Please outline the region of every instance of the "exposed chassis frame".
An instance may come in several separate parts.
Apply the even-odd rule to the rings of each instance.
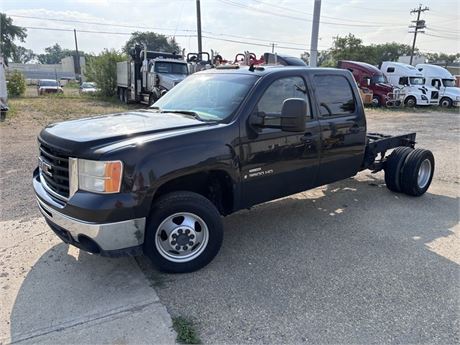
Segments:
[[[414,148],[416,143],[416,133],[411,133],[399,135],[387,135],[379,133],[367,133],[367,141],[363,163],[362,170],[369,169],[374,173],[383,169],[385,164],[386,158],[385,160],[386,151],[401,146]],[[380,154],[379,160],[376,158]]]

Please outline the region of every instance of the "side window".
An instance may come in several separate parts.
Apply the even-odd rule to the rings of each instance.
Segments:
[[[399,85],[409,85],[408,78],[409,77],[401,77],[399,80]]]
[[[334,75],[319,75],[314,77],[316,89],[316,95],[320,108],[320,115],[324,117],[342,115],[348,115],[354,113],[356,108],[356,104],[352,89],[350,84],[344,76]]]
[[[395,68],[393,67],[388,67],[387,69],[387,73],[393,73],[395,70]]]
[[[437,79],[433,79],[431,85],[432,83],[432,86],[439,89],[440,88],[440,84],[441,84],[439,80]]]
[[[286,78],[282,78],[275,81],[266,89],[264,94],[257,105],[257,111],[265,113],[265,123],[272,125],[280,125],[280,117],[283,104],[284,101],[289,98],[303,98],[307,103],[307,113],[309,113],[310,106],[309,104],[306,85],[302,77],[287,77]]]

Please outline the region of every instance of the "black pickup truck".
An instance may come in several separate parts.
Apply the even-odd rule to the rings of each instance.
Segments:
[[[211,261],[218,252],[223,239],[222,217],[254,205],[351,177],[364,169],[385,170],[385,182],[391,191],[420,197],[428,189],[434,173],[434,157],[429,150],[414,149],[416,133],[393,136],[366,132],[366,118],[358,90],[351,73],[345,70],[299,67],[222,67],[193,74],[148,109],[68,121],[47,126],[39,135],[39,165],[33,174],[33,183],[40,210],[51,228],[63,241],[89,252],[109,256],[146,254],[163,272],[188,272],[199,269]]]

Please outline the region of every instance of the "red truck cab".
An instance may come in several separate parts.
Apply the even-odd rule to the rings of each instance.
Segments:
[[[355,61],[341,60],[338,63],[338,68],[349,70],[353,75],[359,88],[369,88],[373,93],[373,106],[386,106],[388,101],[392,101],[393,87],[388,82],[383,73],[376,67],[367,63]]]

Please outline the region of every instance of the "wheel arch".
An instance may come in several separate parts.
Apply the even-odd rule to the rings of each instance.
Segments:
[[[203,196],[210,200],[216,207],[222,215],[226,215],[232,213],[234,206],[234,182],[228,172],[224,170],[208,170],[206,171],[201,171],[173,178],[163,182],[162,184],[157,187],[153,196],[152,204],[160,197],[166,194],[177,191],[187,191],[194,192]]]

